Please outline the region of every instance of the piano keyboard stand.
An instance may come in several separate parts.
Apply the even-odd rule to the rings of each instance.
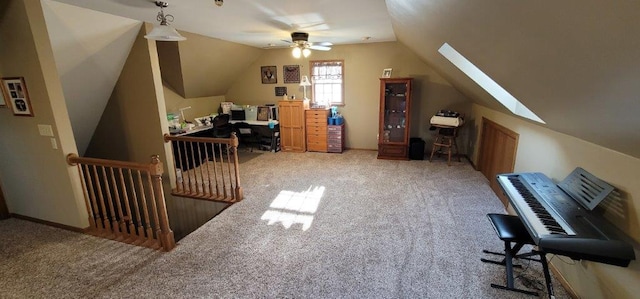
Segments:
[[[542,264],[547,290],[550,298],[555,298],[554,295],[545,252],[534,250],[518,254],[524,245],[535,245],[532,239],[521,220],[517,216],[500,214],[488,214],[487,216],[498,236],[505,244],[504,254],[500,253],[483,250],[483,253],[504,256],[503,261],[497,261],[481,258],[482,262],[506,266],[506,286],[503,285],[491,284],[492,287],[531,295],[538,296],[538,292],[515,288],[513,268],[519,268],[522,266],[513,264],[513,259],[524,259],[539,262]],[[538,256],[538,258],[530,258],[533,256]]]

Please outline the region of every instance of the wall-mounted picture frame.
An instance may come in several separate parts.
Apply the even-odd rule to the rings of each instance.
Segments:
[[[265,84],[273,84],[277,83],[277,70],[276,66],[262,66],[261,69],[261,73],[262,83]]]
[[[5,99],[4,92],[5,91],[1,91],[0,94],[0,108],[6,108],[7,106]],[[0,89],[4,89],[2,88],[0,88]]]
[[[279,97],[283,96],[287,94],[287,87],[283,87],[277,86],[279,87],[275,87],[275,96]]]
[[[26,85],[23,77],[6,77],[1,79],[2,81],[2,89],[3,95],[7,104],[12,108],[14,115],[19,116],[34,116],[32,108],[28,94]]]
[[[392,68],[385,68],[384,70],[383,68],[382,78],[391,78],[392,70]]]
[[[300,83],[300,66],[298,65],[284,65],[283,68],[283,73],[284,83]]]
[[[266,106],[259,106],[257,112],[257,121],[268,121],[269,119],[270,112],[270,108]]]

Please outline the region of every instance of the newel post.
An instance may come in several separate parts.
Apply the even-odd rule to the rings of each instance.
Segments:
[[[231,135],[231,144],[233,155],[234,162],[235,180],[235,189],[234,191],[235,201],[241,201],[243,198],[243,190],[241,186],[240,185],[239,164],[237,150],[239,143],[238,139],[235,132],[234,131]]]
[[[150,173],[153,179],[154,188],[156,191],[155,199],[158,211],[157,211],[159,218],[161,232],[159,238],[165,251],[171,251],[175,246],[174,232],[170,228],[165,199],[162,183],[163,164],[159,159],[159,155],[153,155],[151,158]]]

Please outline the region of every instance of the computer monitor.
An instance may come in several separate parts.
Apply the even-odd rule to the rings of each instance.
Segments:
[[[246,119],[245,112],[244,110],[231,110],[231,120],[244,120]]]

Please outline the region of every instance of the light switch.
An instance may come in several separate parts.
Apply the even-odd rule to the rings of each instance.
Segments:
[[[51,125],[48,125],[38,124],[39,134],[42,136],[48,136],[52,137],[54,136]]]
[[[51,139],[51,145],[53,149],[58,149],[57,142],[55,138],[51,138],[50,141]]]

